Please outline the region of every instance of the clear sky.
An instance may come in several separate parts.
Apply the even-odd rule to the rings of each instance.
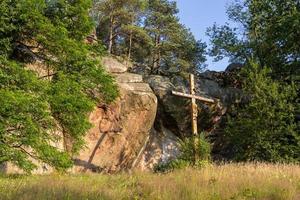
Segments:
[[[205,33],[207,28],[213,25],[215,22],[220,25],[223,25],[228,19],[226,15],[226,6],[232,1],[228,0],[176,0],[180,12],[179,16],[181,23],[185,24],[189,28],[190,28],[194,35],[195,35],[196,39],[204,41],[209,45],[209,39]],[[217,71],[224,70],[228,65],[228,61],[224,60],[219,62],[212,62],[212,58],[208,58],[207,65],[208,63],[208,69]]]

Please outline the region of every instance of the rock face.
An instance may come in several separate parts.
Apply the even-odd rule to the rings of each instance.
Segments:
[[[159,76],[149,76],[146,80],[150,85],[154,92],[158,98],[159,103],[158,110],[158,117],[161,117],[164,125],[171,129],[176,129],[172,132],[177,132],[176,136],[186,136],[185,132],[190,132],[190,100],[185,99],[180,97],[174,96],[171,93],[172,90],[181,91],[179,92],[189,93],[189,83],[184,79],[180,77],[176,77],[170,78]],[[227,87],[227,88],[222,87],[215,81],[210,79],[197,76],[196,81],[196,95],[198,95],[210,98],[215,98],[220,100],[220,105],[207,105],[202,102],[197,101],[198,106],[199,110],[199,121],[198,125],[204,130],[206,129],[201,122],[201,118],[207,116],[208,112],[217,112],[215,113],[209,113],[212,115],[223,115],[226,111],[227,107],[233,103],[240,100],[241,96],[241,92],[239,89]]]
[[[140,170],[145,171],[153,169],[157,164],[161,163],[165,163],[171,160],[171,159],[175,159],[179,154],[180,156],[180,150],[178,144],[178,142],[179,138],[174,135],[174,133],[169,130],[162,125],[161,124],[161,128],[157,130],[152,128],[151,135],[147,144],[145,145],[145,149],[140,159],[138,162],[137,168]]]
[[[89,171],[94,172],[115,172],[133,168],[135,164],[140,159],[141,151],[150,136],[151,130],[156,116],[157,104],[157,99],[148,84],[142,82],[142,76],[123,72],[126,67],[114,60],[112,63],[106,59],[105,63],[110,67],[106,67],[116,78],[120,91],[120,96],[113,104],[108,106],[106,105],[98,106],[90,116],[90,121],[94,126],[88,133],[85,138],[86,146],[75,159],[75,172],[85,172]]]
[[[148,157],[151,157],[146,165],[151,167],[151,163],[155,163],[154,159],[158,156],[157,149],[163,149],[163,146],[171,143],[174,148],[168,154],[166,151],[160,155],[160,161],[164,162],[164,158],[166,154],[171,158],[178,156],[178,148],[176,145],[176,140],[192,135],[191,134],[190,100],[171,95],[172,90],[189,93],[189,83],[183,78],[179,76],[174,76],[170,78],[157,75],[151,75],[145,78],[153,90],[158,99],[158,108],[157,115],[154,126],[154,134],[158,135],[149,146],[146,152]],[[208,71],[202,74],[198,74],[196,80],[196,95],[199,95],[210,98],[216,98],[220,100],[220,103],[215,105],[208,105],[202,102],[197,101],[199,117],[198,118],[198,123],[199,131],[205,131],[214,143],[213,152],[216,154],[215,157],[219,157],[220,151],[220,143],[222,143],[220,135],[222,134],[218,128],[223,121],[225,114],[232,104],[241,101],[242,93],[240,89],[233,87],[222,87],[219,82],[222,77],[222,73]],[[169,137],[168,142],[161,140],[160,136],[165,139]],[[156,143],[160,141],[160,148],[152,149],[155,147],[159,147]]]
[[[86,146],[75,159],[76,166],[73,172],[107,172],[111,173],[129,169],[149,170],[153,169],[158,163],[165,163],[172,159],[176,158],[180,153],[178,141],[183,138],[191,135],[190,100],[175,96],[171,94],[172,90],[189,93],[189,83],[183,78],[179,76],[173,76],[169,77],[158,75],[140,74],[124,72],[125,66],[115,60],[111,64],[107,58],[105,68],[114,75],[119,86],[121,95],[119,99],[111,105],[106,105],[98,106],[90,116],[90,120],[94,126],[86,136]],[[213,152],[215,158],[222,156],[222,133],[218,128],[222,122],[225,114],[230,106],[236,102],[241,101],[242,94],[240,89],[233,87],[224,87],[228,74],[208,71],[196,76],[196,94],[207,97],[220,99],[220,104],[216,105],[208,105],[201,102],[197,101],[199,114],[198,121],[199,130],[207,132],[214,143]]]
[[[115,59],[111,57],[103,57],[102,60],[102,64],[107,71],[111,73],[125,73],[127,70],[128,69],[127,66],[119,62]]]
[[[126,67],[114,60],[110,63],[108,58],[104,63],[107,70],[114,74],[119,85],[121,96],[115,103],[109,106],[100,106],[90,115],[90,121],[94,124],[94,128],[87,134],[86,139],[87,148],[80,152],[79,156],[75,158],[76,164],[75,172],[85,172],[87,171],[98,172],[104,171],[109,172],[115,172],[135,168],[146,170],[152,169],[158,163],[165,162],[177,157],[180,153],[178,145],[178,140],[191,135],[190,100],[175,96],[171,94],[172,90],[189,93],[189,84],[185,79],[180,76],[172,76],[171,78],[159,75],[149,75],[124,72]],[[222,87],[220,83],[222,80],[222,74],[210,71],[197,75],[196,82],[196,94],[207,97],[220,99],[220,104],[216,105],[207,105],[198,101],[199,115],[198,122],[199,130],[208,132],[212,137],[216,137],[217,130],[216,127],[221,121],[229,106],[233,103],[241,99],[241,93],[239,89],[232,87]]]
[[[225,71],[226,72],[240,71],[244,66],[243,64],[239,63],[232,63],[229,65],[228,66]]]
[[[150,170],[157,164],[163,162],[167,162],[171,159],[176,158],[180,153],[178,145],[178,141],[183,138],[191,135],[190,100],[175,96],[171,94],[172,90],[189,93],[189,84],[183,77],[174,75],[173,76],[149,75],[146,70],[140,69],[135,69],[134,73],[129,73],[127,67],[123,64],[112,58],[107,57],[102,59],[102,63],[106,70],[115,76],[120,92],[120,96],[115,102],[110,105],[98,105],[89,116],[90,121],[93,125],[85,137],[86,147],[81,150],[78,155],[74,157],[75,166],[71,171],[75,173],[88,172],[105,172],[112,173],[130,169]],[[232,87],[224,87],[229,72],[221,73],[208,71],[196,76],[196,94],[207,97],[220,99],[220,104],[216,105],[207,105],[201,102],[197,101],[199,114],[198,121],[199,130],[208,132],[214,143],[214,154],[220,154],[220,140],[218,127],[229,107],[236,102],[241,100],[241,92],[238,88]],[[6,172],[20,172],[14,166],[7,164],[2,168]],[[47,166],[41,165],[36,173],[46,173],[52,171]]]

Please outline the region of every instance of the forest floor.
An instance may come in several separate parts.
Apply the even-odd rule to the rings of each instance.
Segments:
[[[49,199],[49,200],[60,199],[76,200],[87,199],[103,200],[110,199],[114,200],[131,199],[168,200],[223,200],[242,200],[246,199],[257,200],[300,200],[300,165],[279,165],[257,164],[228,164],[218,166],[214,165],[206,167],[202,169],[188,169],[175,171],[167,174],[162,174],[144,173],[138,172],[130,174],[123,173],[115,175],[60,175],[56,174],[43,176],[0,176],[0,200],[12,199],[15,200],[21,199],[26,200],[36,199],[40,200]]]

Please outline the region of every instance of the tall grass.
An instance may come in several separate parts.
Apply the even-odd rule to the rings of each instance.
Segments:
[[[294,165],[245,164],[227,164],[218,166],[210,166],[200,170],[188,169],[177,171],[167,174],[140,173],[111,175],[60,175],[38,176],[2,176],[0,179],[0,199],[22,199],[26,200],[35,199],[95,199],[114,199],[119,200],[123,199],[176,200],[217,200],[225,199],[240,200],[249,199],[278,200],[300,200],[300,166]]]

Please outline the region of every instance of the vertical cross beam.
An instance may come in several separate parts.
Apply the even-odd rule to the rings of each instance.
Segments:
[[[199,100],[203,102],[210,103],[216,103],[217,101],[218,100],[210,99],[205,97],[197,96],[195,94],[195,83],[194,76],[192,73],[190,76],[190,94],[183,93],[174,91],[172,91],[172,94],[178,96],[186,98],[191,99],[191,111],[192,127],[192,131],[194,138],[194,161],[195,162],[199,160],[198,154],[196,153],[197,147],[200,144],[196,144],[199,142],[197,136],[198,135],[197,120],[198,111],[197,107],[196,100]]]
[[[196,98],[191,98],[191,111],[192,127],[192,132],[194,136],[197,136],[198,135],[197,120],[198,111],[196,102]],[[192,74],[190,74],[190,94],[193,96],[195,96],[195,88],[194,75]]]
[[[194,138],[194,142],[193,140],[194,146],[194,164],[196,164],[196,162],[198,159],[198,154],[196,153],[197,147],[197,140],[196,136],[198,135],[197,120],[198,111],[196,101],[197,100],[193,97],[191,99],[191,111],[192,131]],[[192,96],[195,96],[195,86],[194,75],[192,74],[190,74],[190,93]]]

